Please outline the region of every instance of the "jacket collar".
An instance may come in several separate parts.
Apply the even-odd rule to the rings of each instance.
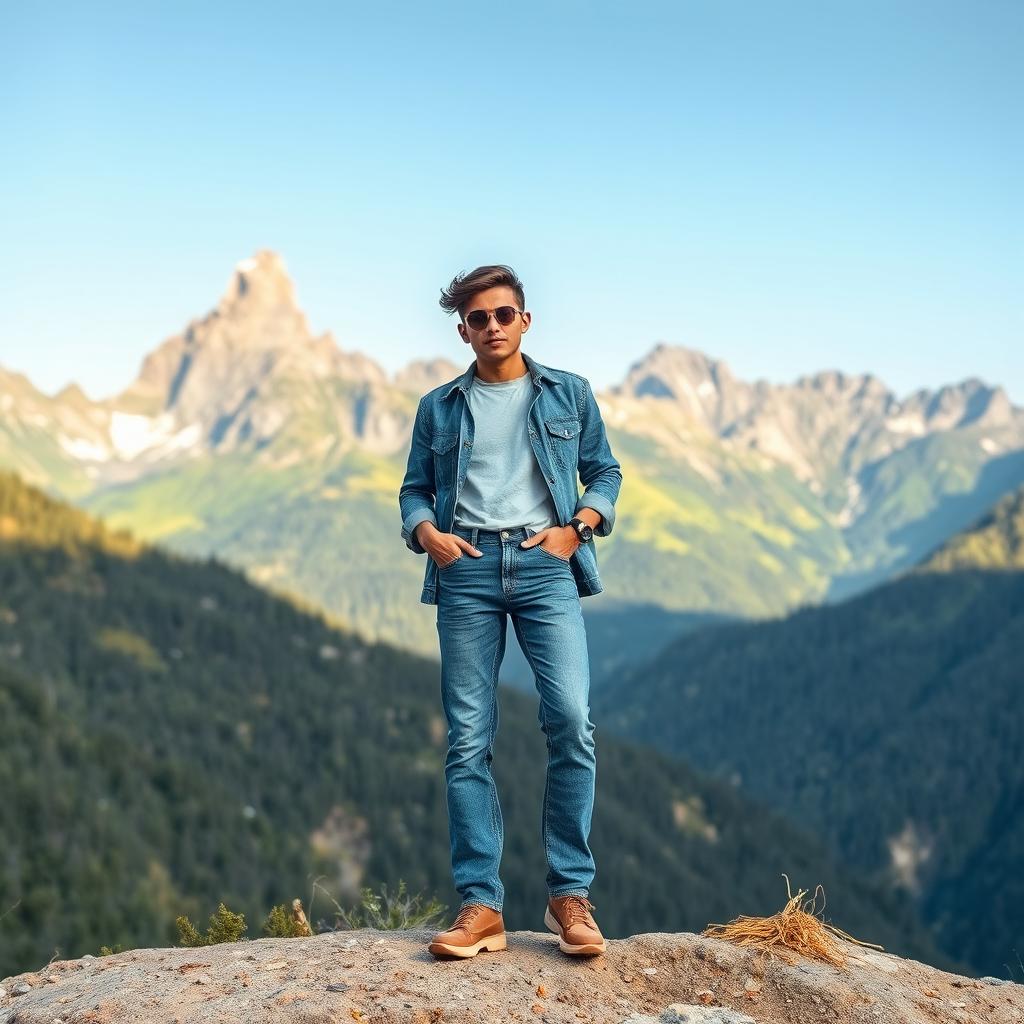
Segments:
[[[541,378],[557,385],[561,383],[546,367],[535,360],[523,351],[522,356],[530,374],[534,385],[538,386]],[[474,359],[469,365],[466,370],[442,395],[442,399],[448,399],[458,388],[465,394],[472,385],[472,381],[475,374],[476,360]]]

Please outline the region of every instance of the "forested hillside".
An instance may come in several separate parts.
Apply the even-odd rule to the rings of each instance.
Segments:
[[[407,885],[457,906],[451,883],[443,772],[446,744],[436,663],[381,645],[368,645],[311,610],[257,588],[217,561],[190,561],[135,542],[7,475],[0,476],[0,828],[0,975],[43,964],[56,952],[76,956],[118,943],[129,946],[173,943],[176,913],[203,921],[221,899],[258,923],[274,903],[309,894],[315,877],[343,906],[357,899],[359,886]],[[761,809],[723,782],[708,782],[678,760],[614,738],[598,726],[598,797],[592,838],[599,871],[591,894],[608,935],[699,928],[741,913],[771,913],[781,905],[786,871],[796,886],[826,886],[829,917],[854,934],[919,959],[946,965],[902,898],[887,895],[834,863],[811,833]],[[494,761],[505,823],[506,922],[509,928],[542,928],[545,870],[540,831],[545,752],[534,699],[504,691]],[[323,893],[310,914],[332,919]]]
[[[899,579],[836,606],[803,609],[778,621],[714,626],[686,635],[657,658],[595,696],[596,714],[612,729],[691,759],[700,769],[737,782],[744,792],[821,831],[836,855],[913,895],[947,953],[968,960],[977,970],[996,974],[1024,948],[1024,727],[1024,490],[1004,497],[988,515]]]

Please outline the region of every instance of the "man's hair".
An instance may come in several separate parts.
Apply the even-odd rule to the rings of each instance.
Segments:
[[[470,300],[474,294],[498,286],[508,286],[513,290],[521,311],[525,311],[525,296],[522,283],[511,267],[504,265],[488,265],[479,267],[466,274],[456,275],[446,290],[442,289],[440,305],[448,313],[458,312],[460,319],[464,318]]]

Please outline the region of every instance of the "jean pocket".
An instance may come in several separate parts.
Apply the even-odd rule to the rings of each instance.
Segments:
[[[569,565],[569,559],[557,555],[543,547],[542,544],[538,543],[534,547],[548,557],[563,565]]]
[[[545,426],[547,431],[549,446],[557,465],[562,468],[573,469],[577,467],[579,454],[581,422],[574,418],[546,419]]]
[[[456,564],[461,561],[466,557],[466,553],[464,552],[456,558],[451,562],[444,565],[438,565],[438,571],[441,572],[450,568]]]

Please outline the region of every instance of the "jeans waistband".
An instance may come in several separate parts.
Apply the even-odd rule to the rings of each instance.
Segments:
[[[538,532],[527,526],[506,527],[500,530],[487,530],[477,527],[470,527],[455,525],[452,532],[469,540],[473,546],[478,546],[478,543],[518,543]]]

